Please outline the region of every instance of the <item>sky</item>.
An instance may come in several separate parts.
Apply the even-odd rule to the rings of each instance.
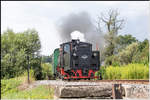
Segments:
[[[39,35],[42,47],[41,50],[41,54],[44,55],[51,55],[56,47],[57,49],[61,43],[60,38],[61,38],[58,31],[57,30],[56,24],[61,21],[63,17],[67,16],[71,13],[78,13],[84,11],[88,12],[93,19],[94,22],[100,14],[100,13],[104,13],[108,11],[110,9],[118,9],[121,18],[125,19],[125,23],[124,28],[118,33],[122,35],[129,34],[130,34],[135,37],[139,40],[142,41],[146,38],[150,37],[150,2],[148,1],[1,1],[1,34],[8,28],[13,29],[14,32],[22,32],[30,28],[31,29],[33,28],[37,30]]]

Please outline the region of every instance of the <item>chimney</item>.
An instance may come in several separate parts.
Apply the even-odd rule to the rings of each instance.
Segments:
[[[96,43],[96,50],[98,51],[99,50],[98,43]]]

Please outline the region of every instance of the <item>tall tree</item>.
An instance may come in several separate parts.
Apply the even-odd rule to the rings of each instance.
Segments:
[[[21,74],[25,71],[27,67],[27,63],[26,56],[29,55],[30,57],[31,62],[30,62],[33,68],[36,67],[31,63],[33,63],[34,60],[34,64],[39,62],[36,60],[35,60],[38,56],[39,58],[39,51],[41,47],[39,36],[37,31],[33,29],[30,29],[26,31],[18,33],[13,32],[11,29],[7,29],[2,35],[1,39],[1,64],[2,62],[1,71],[2,72],[1,77],[9,78],[17,76]]]
[[[134,37],[132,35],[126,34],[128,35],[119,35],[116,39],[116,49],[117,53],[121,51],[121,50],[126,48],[126,47],[134,42],[138,42],[138,40]]]
[[[123,27],[124,23],[124,19],[119,18],[119,14],[120,15],[118,11],[116,10],[114,10],[110,9],[107,14],[104,15],[103,12],[98,18],[98,23],[97,21],[98,27],[98,31],[105,33],[106,33],[105,36],[106,45],[105,48],[104,53],[105,57],[107,57],[108,59],[107,59],[106,59],[108,64],[111,65],[112,63],[112,61],[110,60],[108,61],[109,57],[113,56],[115,53],[116,42],[116,38],[118,34],[119,30],[121,30]],[[106,26],[103,29],[102,25]]]

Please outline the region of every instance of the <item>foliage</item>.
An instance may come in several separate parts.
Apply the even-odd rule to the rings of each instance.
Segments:
[[[17,87],[23,82],[23,78],[21,77],[17,78],[13,78],[4,80],[1,80],[2,84],[1,89],[2,90],[1,94],[1,98],[4,99],[52,99],[53,97],[53,91],[54,91],[51,87],[47,86],[39,86],[35,88],[28,90],[19,90]]]
[[[43,63],[42,65],[42,69],[43,79],[49,79],[47,80],[52,79],[53,79],[52,69],[52,65],[49,63]]]
[[[132,62],[133,58],[133,57],[136,53],[137,55],[139,42],[135,39],[135,37],[130,36],[132,35],[123,35],[125,36],[120,35],[116,37],[115,47],[113,48],[115,48],[114,53],[114,55],[106,57],[105,59],[105,63],[106,67],[108,65],[114,65],[112,66],[117,65],[127,64]],[[108,52],[110,48],[106,48],[107,50]],[[111,64],[110,63],[111,61]]]
[[[111,56],[105,57],[105,66],[109,66],[111,61],[113,64],[112,60],[114,56],[113,55]]]
[[[131,62],[136,63],[140,63],[147,64],[148,66],[149,62],[149,43],[147,39],[143,40],[145,41],[139,43],[138,47],[138,51],[133,57],[133,61]]]
[[[107,66],[110,64],[107,62],[112,61],[112,66],[119,66],[131,63],[140,63],[147,64],[148,66],[149,60],[149,45],[148,40],[144,40],[143,42],[132,42],[132,44],[127,45],[126,48],[123,49],[118,52],[118,54],[108,57],[105,59],[105,65]]]
[[[106,60],[108,61],[104,62],[110,65],[112,65],[111,56],[113,56],[115,53],[116,43],[118,32],[118,31],[122,29],[124,24],[124,19],[119,18],[119,12],[116,10],[114,10],[110,9],[104,16],[102,13],[100,17],[98,17],[99,22],[98,20],[97,24],[98,22],[98,28],[101,32],[106,33],[104,37],[105,39],[106,44],[105,46],[104,53],[104,57],[108,59]],[[105,29],[102,30],[102,28],[101,24],[104,24],[105,27],[106,25]]]
[[[127,64],[129,65],[119,66],[110,66],[105,69],[104,79],[149,79],[149,67],[143,64]]]
[[[138,42],[138,40],[136,40],[136,38],[131,35],[127,34],[128,35],[119,35],[116,40],[116,52],[122,51],[121,50],[126,48],[126,47],[134,42]]]
[[[123,50],[120,52],[119,51],[118,58],[121,64],[125,64],[132,63],[133,59],[133,57],[138,51],[138,43],[134,42],[136,43],[133,43],[128,46]]]
[[[21,79],[22,83],[27,83],[28,81],[28,73],[26,71],[21,75],[19,75],[21,76],[16,79],[21,78],[20,81]],[[36,78],[35,79],[34,70],[32,68],[29,72],[29,75],[30,83],[34,82]]]
[[[41,57],[35,57],[37,58],[33,58],[30,63],[30,65],[34,72],[34,76],[36,80],[38,80],[42,79],[42,72],[41,61]]]
[[[12,78],[21,75],[25,70],[26,72],[27,66],[27,56],[29,56],[30,60],[31,67],[30,65],[30,67],[34,69],[35,65],[37,67],[41,67],[39,66],[37,66],[39,61],[40,60],[36,60],[39,56],[39,51],[41,47],[40,41],[39,39],[38,32],[33,29],[30,29],[26,31],[18,33],[13,32],[11,29],[7,29],[2,35],[1,40],[1,73],[1,78]],[[34,60],[34,64],[33,62]]]
[[[146,39],[142,42],[138,41],[136,38],[129,34],[125,35],[119,35],[118,37],[118,33],[121,29],[122,30],[124,23],[124,19],[120,18],[119,15],[120,15],[118,11],[113,9],[110,9],[107,13],[103,14],[103,13],[99,16],[98,17],[97,25],[96,29],[101,33],[105,33],[104,39],[105,37],[105,44],[106,42],[104,49],[101,50],[101,61],[103,61],[105,62],[105,66],[111,65],[116,66],[120,66],[125,64],[134,63],[141,63],[148,64],[149,62],[149,52],[148,48],[149,48],[148,40]],[[103,26],[105,27],[102,27]]]
[[[101,76],[102,79],[105,79],[106,75],[105,72],[106,74],[106,70],[105,66],[101,66],[99,71],[95,73],[95,76]]]
[[[107,62],[109,60],[113,61],[112,62],[113,67],[114,66],[118,65],[116,66],[120,66],[125,64],[134,63],[140,63],[147,64],[148,66],[149,60],[149,45],[148,40],[144,40],[143,42],[133,42],[132,44],[125,46],[127,47],[123,49],[119,52],[118,53],[117,55],[114,55],[110,57],[108,57],[105,59],[106,65],[108,65]]]
[[[52,63],[52,56],[42,56],[42,63]]]
[[[141,53],[143,49],[147,46],[148,46],[149,42],[148,39],[143,40],[145,41],[139,43],[139,47],[138,48],[140,52],[141,50]]]

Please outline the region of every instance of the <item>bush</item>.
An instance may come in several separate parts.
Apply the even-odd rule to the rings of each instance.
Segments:
[[[146,65],[147,64],[148,65],[149,64],[149,44],[147,39],[147,43],[146,40],[139,44],[139,50],[138,50],[138,53],[136,55],[134,55],[134,58],[133,61],[132,61],[133,63],[137,63],[138,62],[138,63],[142,63]],[[143,45],[144,44],[144,46]],[[146,42],[146,43],[145,42]],[[141,47],[142,46],[142,47]]]
[[[52,65],[49,63],[43,63],[42,65],[42,69],[43,79],[47,79],[48,80],[53,79],[52,69]]]
[[[99,71],[95,73],[95,76],[101,76],[102,79],[105,79],[106,75],[105,77],[106,68],[103,66],[101,66]]]

